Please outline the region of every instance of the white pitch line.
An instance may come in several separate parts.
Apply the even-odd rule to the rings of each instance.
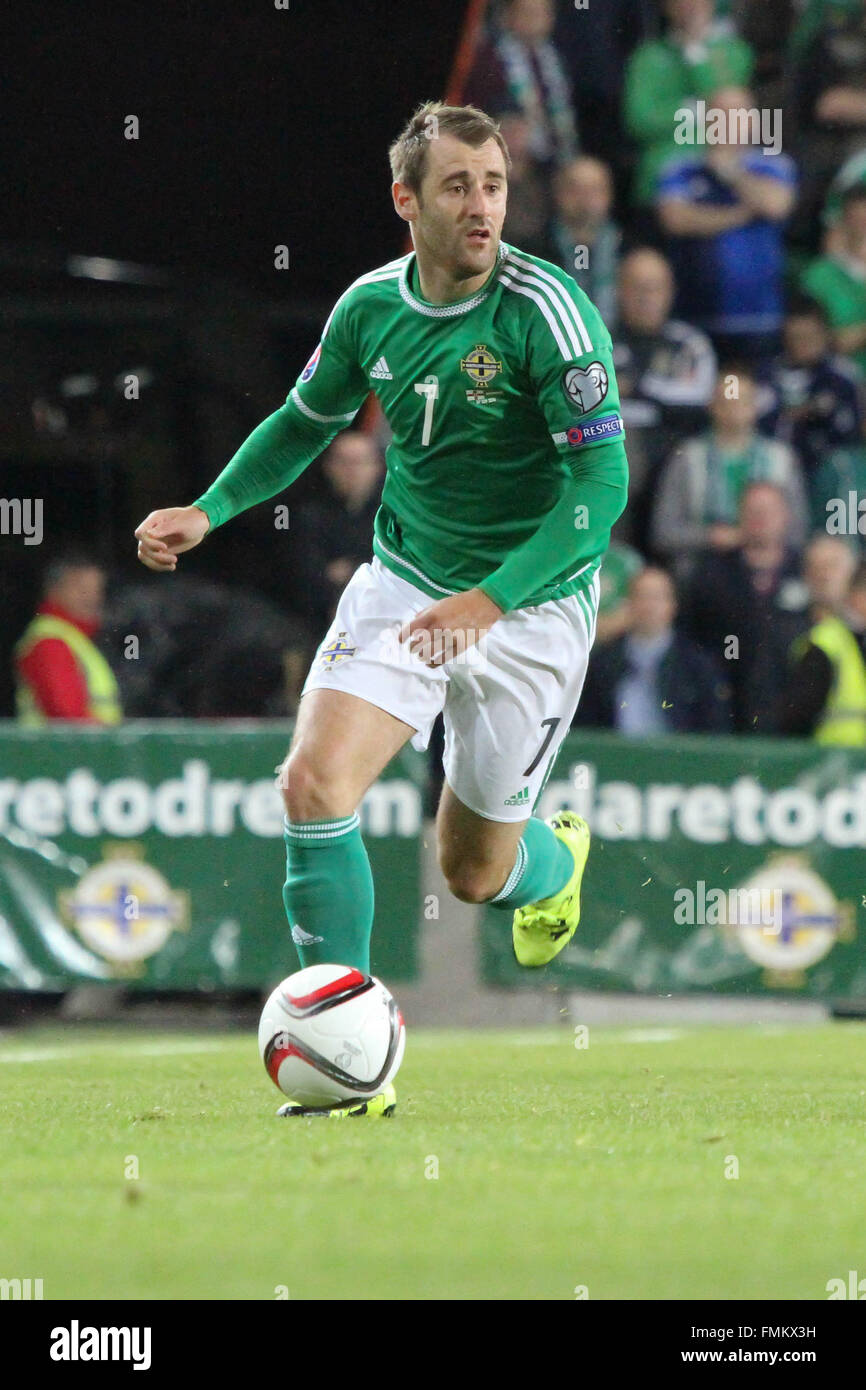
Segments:
[[[163,1043],[128,1042],[97,1045],[71,1044],[62,1048],[51,1046],[5,1051],[0,1050],[0,1063],[28,1063],[63,1060],[83,1060],[94,1057],[107,1056],[122,1049],[124,1055],[153,1056],[174,1055],[218,1051],[234,1045],[234,1040],[224,1040],[161,1042]]]
[[[677,1040],[685,1036],[685,1030],[679,1029],[633,1029],[610,1040],[628,1043],[659,1043]]]

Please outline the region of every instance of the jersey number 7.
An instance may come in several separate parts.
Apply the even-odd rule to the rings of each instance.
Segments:
[[[424,446],[429,445],[431,438],[434,406],[439,394],[438,377],[432,374],[427,376],[423,382],[415,383],[414,391],[426,397],[421,444]]]

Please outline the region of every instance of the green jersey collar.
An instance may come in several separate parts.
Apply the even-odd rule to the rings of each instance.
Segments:
[[[417,261],[414,251],[407,258],[400,273],[399,288],[403,301],[416,311],[429,317],[440,318],[450,318],[464,314],[475,308],[485,300],[493,288],[500,269],[510,249],[500,241],[497,256],[497,262],[484,285],[470,297],[443,305],[433,305],[417,297],[410,287],[410,280]]]

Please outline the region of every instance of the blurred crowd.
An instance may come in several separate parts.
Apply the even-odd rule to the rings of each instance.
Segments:
[[[866,747],[866,580],[859,499],[866,496],[866,0],[592,0],[508,0],[492,8],[462,96],[499,118],[513,158],[504,240],[563,266],[596,303],[612,334],[631,472],[630,499],[603,567],[597,638],[577,722],[634,736],[667,731],[785,734]],[[127,586],[99,616],[115,647],[125,633],[152,632],[147,666],[120,662],[120,688],[104,708],[139,715],[252,715],[293,713],[307,664],[354,566],[366,559],[384,468],[377,435],[346,431],[317,465],[320,486],[291,511],[291,610],[259,595],[176,577],[171,612],[156,604],[151,585]],[[94,636],[94,589],[102,583],[87,556],[71,557],[48,573],[37,625],[25,634],[16,657],[19,680],[59,680],[58,623],[70,622],[88,643]],[[194,631],[224,621],[225,637],[203,664]],[[96,717],[79,682],[77,714],[68,713],[68,681],[58,717]],[[34,717],[25,691],[21,715]]]
[[[866,747],[866,579],[859,499],[866,496],[863,370],[866,366],[866,0],[612,0],[583,6],[547,0],[511,0],[495,9],[464,95],[500,117],[514,159],[504,238],[565,268],[596,303],[611,331],[632,475],[629,502],[604,565],[596,644],[577,721],[634,736],[666,731],[786,734]]]

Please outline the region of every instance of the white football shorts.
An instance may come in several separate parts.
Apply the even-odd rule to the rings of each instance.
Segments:
[[[463,804],[486,820],[515,823],[529,818],[578,705],[594,635],[599,594],[598,571],[586,593],[514,610],[499,619],[478,645],[433,669],[396,639],[402,624],[433,604],[434,599],[385,567],[377,557],[359,567],[342,593],[332,625],[317,651],[302,691],[336,689],[358,696],[414,727],[413,747],[426,748],[434,720],[443,711],[445,732],[444,771],[449,785]]]

